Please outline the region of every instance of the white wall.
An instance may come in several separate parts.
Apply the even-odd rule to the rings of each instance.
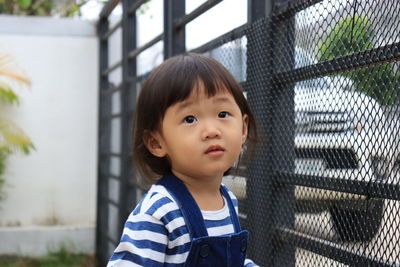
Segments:
[[[33,140],[36,150],[27,156],[13,155],[8,162],[5,177],[9,186],[5,188],[7,195],[6,199],[0,201],[0,254],[11,253],[39,255],[55,249],[65,239],[68,246],[78,251],[93,252],[96,214],[97,125],[98,95],[98,43],[95,33],[95,25],[88,22],[69,19],[0,16],[0,52],[8,52],[13,56],[33,83],[29,90],[18,89],[21,100],[19,107],[9,109],[7,113]],[[12,243],[11,239],[20,240]]]

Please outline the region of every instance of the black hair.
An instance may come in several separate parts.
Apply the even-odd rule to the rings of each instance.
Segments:
[[[160,158],[153,155],[149,152],[144,143],[146,133],[157,131],[161,131],[162,121],[167,108],[175,104],[188,98],[193,91],[200,88],[199,83],[205,88],[207,96],[212,97],[220,90],[225,89],[231,93],[240,109],[242,114],[247,114],[248,118],[248,141],[253,142],[257,141],[257,136],[256,125],[254,117],[240,85],[225,67],[213,58],[193,53],[186,53],[168,59],[152,71],[142,86],[137,103],[135,112],[133,140],[133,154],[134,166],[147,181],[154,183],[162,176],[170,172],[171,168],[170,164],[166,157]]]

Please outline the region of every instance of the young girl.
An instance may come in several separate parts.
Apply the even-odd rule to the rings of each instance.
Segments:
[[[168,59],[153,71],[142,87],[137,103],[134,136],[134,165],[153,185],[145,197],[134,210],[127,220],[120,243],[109,261],[108,266],[210,266],[218,267],[227,266],[257,266],[250,260],[246,259],[248,232],[241,230],[237,214],[238,202],[234,195],[221,183],[223,175],[235,164],[246,140],[255,140],[256,134],[255,121],[240,86],[226,69],[214,59],[197,54],[189,53]]]

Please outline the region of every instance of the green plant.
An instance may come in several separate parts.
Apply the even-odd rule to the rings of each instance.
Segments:
[[[62,248],[59,251],[51,253],[45,257],[39,258],[16,257],[12,256],[4,256],[0,257],[0,267],[96,267],[96,262],[95,257],[91,255],[78,254],[74,254]]]
[[[30,15],[45,16],[58,15],[62,17],[71,17],[77,15],[79,15],[81,6],[82,6],[88,2],[88,0],[65,0],[61,1],[53,0],[0,0],[0,13],[15,15]]]
[[[345,18],[339,21],[332,29],[326,37],[320,42],[319,50],[320,60],[324,61],[347,55],[372,49],[378,41],[372,25],[366,17],[359,16]],[[397,93],[399,86],[400,75],[396,69],[395,64],[382,64],[384,65],[375,66],[348,72],[341,74],[350,78],[354,81],[356,89],[374,98],[383,105],[394,104],[397,99]]]
[[[11,154],[19,151],[27,155],[34,147],[32,142],[28,136],[15,124],[9,119],[3,116],[4,112],[0,112],[0,198],[1,196],[1,187],[4,183],[3,175],[5,168],[5,162],[8,156]],[[13,85],[29,85],[30,83],[27,78],[19,73],[14,61],[9,54],[0,54],[0,110],[5,108],[5,106],[18,104],[19,100],[18,96],[11,86]]]
[[[86,4],[90,0],[0,0],[0,14],[40,16],[53,16],[68,17],[81,16],[81,7]],[[140,14],[146,13],[149,9],[149,4],[152,0],[145,0],[139,9],[138,8]],[[107,0],[97,0],[97,2],[103,5],[109,1]]]

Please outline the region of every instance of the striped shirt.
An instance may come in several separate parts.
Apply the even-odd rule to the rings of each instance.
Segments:
[[[176,202],[164,186],[160,185],[153,185],[146,196],[137,206],[127,219],[120,242],[110,259],[107,267],[154,266],[178,267],[184,265],[190,249],[190,237],[182,214]],[[234,233],[234,227],[230,215],[229,208],[225,199],[225,205],[221,210],[213,211],[201,211],[209,236],[218,236]],[[238,201],[231,191],[227,190],[237,212],[238,210]],[[245,259],[245,266],[250,267],[257,266],[251,260]]]

